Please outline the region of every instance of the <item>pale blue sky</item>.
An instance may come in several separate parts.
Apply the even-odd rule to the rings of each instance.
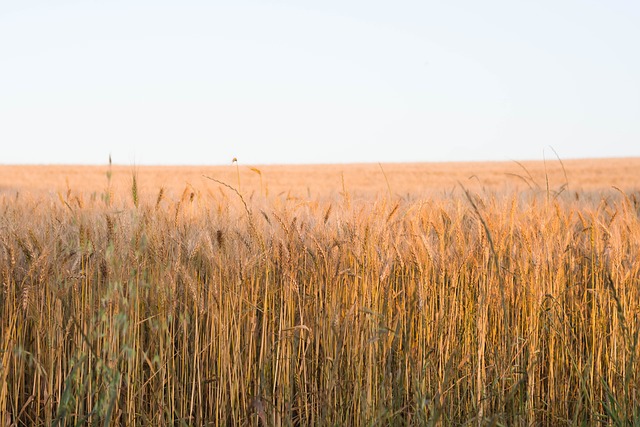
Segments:
[[[542,159],[544,147],[553,146],[561,158],[640,156],[640,2],[630,0],[456,1],[154,1],[132,0],[99,1],[3,0],[0,4],[0,163],[74,163],[105,164],[110,153],[118,164],[227,164],[236,156],[242,164]]]

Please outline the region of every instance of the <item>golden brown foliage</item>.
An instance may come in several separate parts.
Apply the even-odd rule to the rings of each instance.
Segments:
[[[98,424],[153,425],[419,425],[439,424],[569,425],[602,421],[621,425],[640,420],[638,345],[640,298],[640,195],[630,189],[570,190],[555,176],[551,185],[514,192],[470,186],[467,195],[459,186],[426,195],[404,189],[391,168],[384,166],[389,185],[382,178],[378,198],[361,189],[355,198],[338,180],[335,191],[291,193],[270,190],[269,173],[249,172],[260,184],[244,183],[238,193],[210,179],[176,191],[170,185],[145,188],[145,168],[137,169],[139,187],[112,191],[103,183],[93,189],[57,190],[54,196],[6,191],[0,195],[0,425]]]

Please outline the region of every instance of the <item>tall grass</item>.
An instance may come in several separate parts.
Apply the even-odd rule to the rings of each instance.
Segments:
[[[351,199],[345,189],[342,199],[287,199],[285,195],[245,199],[214,181],[208,194],[186,188],[181,198],[173,200],[164,193],[141,195],[134,176],[131,194],[110,194],[100,199],[69,191],[55,199],[0,195],[0,425],[439,425],[571,425],[601,422],[623,425],[640,423],[638,344],[640,292],[640,226],[638,202],[633,194],[609,193],[593,197],[563,194],[554,199],[532,194],[455,193],[447,197],[406,201],[385,197],[374,200]]]

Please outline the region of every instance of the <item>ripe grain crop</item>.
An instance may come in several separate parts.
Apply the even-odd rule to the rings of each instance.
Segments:
[[[404,197],[393,194],[393,174],[383,180],[379,197],[352,197],[347,186],[339,195],[298,197],[268,191],[268,179],[255,167],[260,190],[251,194],[249,185],[233,186],[233,180],[204,180],[201,186],[186,185],[181,194],[144,187],[136,174],[128,189],[99,188],[33,195],[8,190],[0,194],[0,425],[464,425],[555,425],[640,423],[638,345],[640,302],[640,194],[631,190],[554,191],[529,186],[520,192],[461,188],[428,196]]]

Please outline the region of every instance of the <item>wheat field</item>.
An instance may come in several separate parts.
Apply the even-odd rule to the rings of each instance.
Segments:
[[[97,425],[253,425],[258,426],[333,425],[640,425],[640,370],[638,362],[640,279],[640,159],[479,164],[282,166],[249,167],[236,164],[213,168],[1,166],[0,175],[0,426]]]

